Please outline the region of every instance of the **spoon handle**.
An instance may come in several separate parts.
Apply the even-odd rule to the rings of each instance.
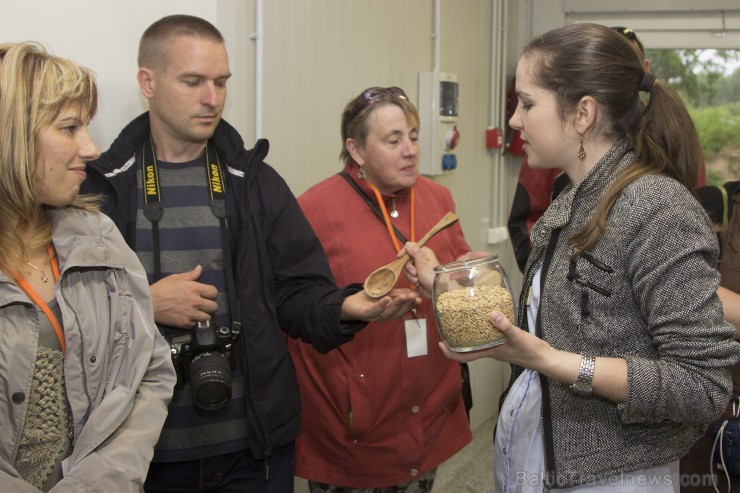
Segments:
[[[435,235],[439,232],[449,227],[458,221],[458,217],[454,213],[450,211],[443,216],[417,243],[417,245],[420,249],[425,244]]]
[[[449,227],[459,220],[458,218],[454,213],[450,211],[437,222],[422,238],[418,240],[417,245],[420,248],[424,246],[432,237],[441,231]],[[409,253],[405,253],[396,261],[403,267],[410,258]]]
[[[409,253],[404,254],[385,266],[379,268],[374,271],[368,276],[363,284],[365,293],[371,298],[379,298],[386,295],[392,289],[405,265],[410,259]],[[416,243],[420,248],[434,235],[453,224],[459,219],[453,212],[449,212],[444,216]]]

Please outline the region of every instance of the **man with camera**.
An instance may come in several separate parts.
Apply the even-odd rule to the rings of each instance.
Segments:
[[[370,321],[393,318],[406,313],[421,301],[412,290],[396,290],[378,301],[366,297],[360,285],[337,288],[321,246],[284,180],[264,161],[269,145],[263,140],[247,151],[239,134],[221,118],[230,71],[223,37],[213,25],[197,17],[178,15],[161,18],[146,30],[140,41],[138,83],[150,110],[132,121],[97,162],[91,163],[83,192],[104,194],[104,211],[111,216],[144,265],[148,274],[157,323],[169,341],[179,380],[145,485],[147,492],[208,491],[293,492],[294,441],[299,431],[300,403],[294,371],[286,346],[284,332],[325,352],[348,341]]]

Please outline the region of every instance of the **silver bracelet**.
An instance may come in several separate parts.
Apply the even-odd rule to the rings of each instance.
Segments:
[[[592,394],[592,389],[593,377],[595,365],[595,356],[590,356],[582,355],[581,358],[579,371],[577,379],[575,383],[571,384],[571,389],[577,393],[586,394]]]

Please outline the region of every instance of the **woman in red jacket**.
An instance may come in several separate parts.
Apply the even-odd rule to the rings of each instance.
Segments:
[[[411,316],[382,323],[372,323],[350,342],[326,354],[320,354],[309,345],[295,340],[288,341],[298,375],[302,404],[302,432],[296,443],[296,475],[308,479],[311,493],[375,491],[431,491],[437,466],[465,446],[472,438],[461,393],[461,365],[445,358],[437,344],[439,339],[430,302],[426,299]],[[299,203],[326,251],[335,280],[340,284],[362,282],[370,272],[394,259],[406,240],[417,240],[455,205],[448,189],[419,174],[419,120],[417,111],[400,88],[371,87],[350,101],[343,113],[341,126],[343,171],[315,185],[299,197]],[[442,262],[449,262],[470,252],[458,223],[435,236],[428,244]],[[395,287],[409,287],[408,281],[402,277]]]

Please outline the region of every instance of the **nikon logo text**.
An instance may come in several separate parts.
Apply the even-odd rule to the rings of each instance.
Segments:
[[[214,193],[222,193],[223,191],[221,184],[220,172],[217,164],[211,164],[211,187]]]
[[[152,165],[147,165],[145,169],[145,176],[146,174],[145,182],[146,195],[157,196],[157,191],[154,166]]]

